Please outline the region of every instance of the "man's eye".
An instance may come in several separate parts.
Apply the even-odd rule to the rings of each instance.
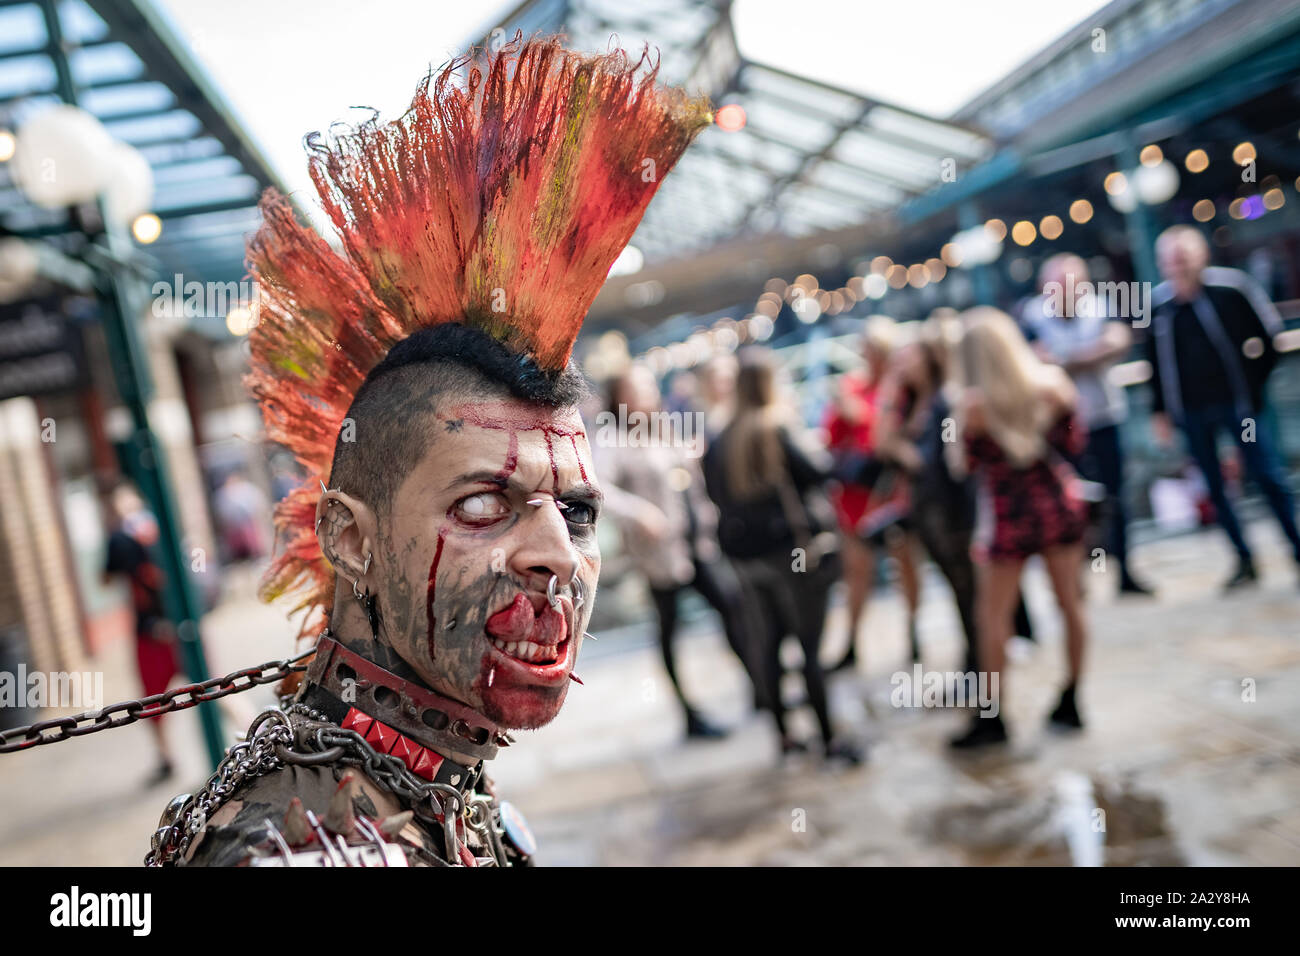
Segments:
[[[564,503],[566,507],[564,511],[565,519],[571,524],[582,526],[589,526],[595,523],[597,515],[596,509],[592,505],[578,501],[569,501]]]
[[[466,497],[457,503],[455,507],[456,515],[462,520],[472,524],[486,524],[507,516],[511,510],[510,505],[502,494],[494,492],[483,492]]]

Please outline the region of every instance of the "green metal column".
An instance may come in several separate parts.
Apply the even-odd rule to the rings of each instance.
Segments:
[[[113,235],[114,227],[102,213],[109,264],[99,270],[99,295],[107,344],[118,393],[132,416],[133,434],[129,447],[141,491],[159,521],[161,559],[168,586],[163,594],[165,610],[177,628],[186,672],[191,682],[205,681],[209,675],[199,631],[202,608],[189,570],[190,562],[182,546],[180,521],[171,488],[164,452],[149,423],[147,408],[154,391],[146,353],[137,324],[145,303],[131,295],[142,288],[136,281],[120,274],[122,268],[112,265],[126,257],[120,254],[126,237]],[[54,0],[40,0],[49,42],[49,52],[57,72],[60,97],[68,104],[77,105],[77,98]],[[197,708],[210,761],[215,769],[225,752],[219,713],[215,703],[204,703]]]

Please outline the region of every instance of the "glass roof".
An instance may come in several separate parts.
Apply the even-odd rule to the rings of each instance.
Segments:
[[[727,0],[642,0],[635,5],[609,0],[535,0],[519,5],[474,42],[484,42],[494,29],[566,33],[572,46],[593,52],[607,50],[612,38],[629,50],[647,43],[661,52],[661,80],[706,92],[716,105],[740,104],[746,112],[746,126],[736,133],[710,128],[703,133],[661,187],[633,241],[649,260],[679,257],[730,239],[775,231],[794,236],[863,223],[940,184],[943,160],[953,160],[959,173],[990,154],[992,144],[978,132],[743,58],[736,45]]]
[[[244,276],[244,241],[259,221],[256,205],[262,191],[275,183],[273,172],[168,27],[148,5],[108,0],[61,0],[55,5],[79,105],[98,117],[112,136],[139,149],[152,168],[155,185],[153,212],[165,221],[161,239],[139,250],[155,259],[162,275],[177,272],[201,281],[231,281]],[[40,2],[16,2],[0,6],[0,127],[18,129],[26,117],[60,100],[56,68]],[[40,209],[25,201],[5,164],[0,164],[0,233],[56,238],[67,227],[66,211]]]

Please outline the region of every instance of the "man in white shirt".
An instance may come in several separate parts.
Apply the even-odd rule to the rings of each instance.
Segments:
[[[1088,445],[1075,464],[1082,476],[1106,487],[1109,503],[1105,543],[1108,554],[1116,560],[1120,571],[1120,593],[1150,595],[1151,591],[1131,575],[1128,563],[1126,526],[1127,516],[1123,494],[1123,452],[1119,430],[1128,412],[1123,390],[1108,378],[1113,365],[1127,354],[1132,342],[1128,320],[1106,314],[1104,303],[1093,293],[1086,263],[1078,255],[1063,253],[1049,258],[1040,269],[1041,296],[1027,303],[1021,322],[1026,335],[1042,359],[1060,366],[1071,376],[1079,393],[1079,411],[1089,431]]]

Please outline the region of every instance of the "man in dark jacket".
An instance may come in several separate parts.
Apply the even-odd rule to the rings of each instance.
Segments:
[[[1177,226],[1163,232],[1157,241],[1157,259],[1164,282],[1154,290],[1152,323],[1145,347],[1152,368],[1153,428],[1158,443],[1168,445],[1172,438],[1171,420],[1183,430],[1189,450],[1204,474],[1219,521],[1238,552],[1238,568],[1226,586],[1231,589],[1257,580],[1253,557],[1225,491],[1216,442],[1219,430],[1227,429],[1238,446],[1247,471],[1259,486],[1300,563],[1300,534],[1297,530],[1292,497],[1275,438],[1263,414],[1266,381],[1278,358],[1273,339],[1282,329],[1281,318],[1263,290],[1246,273],[1232,269],[1208,267],[1209,249],[1203,234],[1191,226]]]

